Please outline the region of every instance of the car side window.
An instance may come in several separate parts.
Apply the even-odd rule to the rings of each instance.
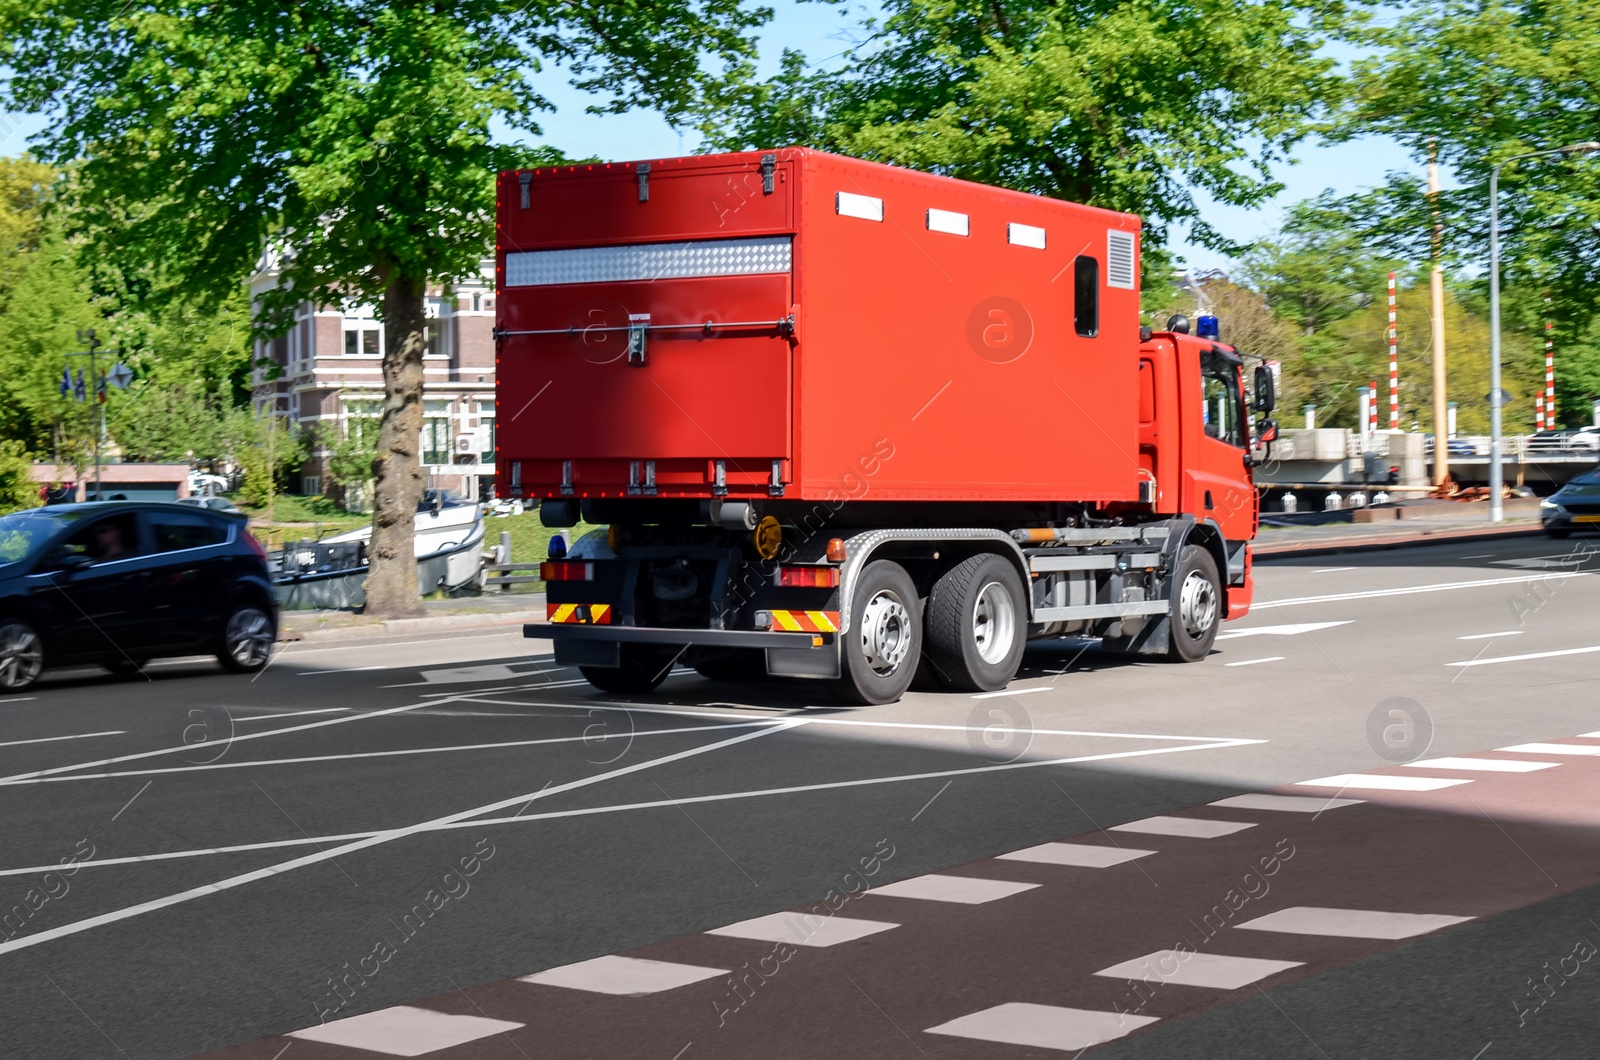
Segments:
[[[54,558],[58,559],[73,555],[82,555],[97,563],[131,558],[139,554],[139,541],[136,517],[130,512],[111,516],[88,523],[71,534],[55,549]]]
[[[214,519],[180,510],[168,512],[154,512],[149,514],[155,551],[159,553],[205,547],[224,543],[228,535],[227,528]]]

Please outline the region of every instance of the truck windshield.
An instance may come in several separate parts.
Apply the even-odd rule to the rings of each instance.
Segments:
[[[1246,447],[1245,425],[1237,366],[1214,351],[1202,353],[1202,365],[1205,432],[1210,436],[1240,448]]]

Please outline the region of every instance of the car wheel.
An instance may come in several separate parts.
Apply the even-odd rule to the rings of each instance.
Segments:
[[[950,689],[959,691],[986,692],[1002,690],[1013,679],[1020,664],[1026,640],[1027,609],[1021,579],[1010,561],[995,555],[977,555],[960,562],[936,581],[926,603],[924,656]]]
[[[42,643],[36,630],[29,624],[19,619],[0,620],[0,691],[13,692],[28,688],[36,681],[43,667],[43,654]]]
[[[1173,580],[1173,594],[1169,616],[1169,642],[1166,657],[1173,662],[1194,662],[1205,658],[1209,653],[1220,627],[1223,607],[1223,595],[1216,561],[1206,548],[1193,544],[1184,546],[1179,555],[1178,569]]]
[[[897,701],[908,689],[921,664],[923,627],[920,600],[913,582],[903,567],[891,561],[876,561],[865,567],[852,593],[851,628],[840,635],[841,677],[827,683],[830,693],[838,702],[855,705],[878,705]]]
[[[242,673],[259,671],[266,666],[275,637],[273,621],[265,610],[253,603],[236,606],[225,621],[221,647],[216,655],[223,668],[231,672]]]
[[[140,673],[148,660],[144,659],[132,659],[126,658],[106,661],[101,664],[108,672],[120,676],[132,676]]]

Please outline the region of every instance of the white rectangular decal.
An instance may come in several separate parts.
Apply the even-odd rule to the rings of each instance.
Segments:
[[[1117,230],[1107,230],[1107,258],[1106,283],[1109,288],[1130,289],[1135,287],[1136,272],[1134,263],[1135,251],[1135,239],[1133,233]]]
[[[1012,244],[1037,249],[1046,249],[1046,233],[1045,228],[1016,223],[1008,223],[1008,242]]]
[[[884,219],[883,199],[879,198],[841,191],[836,193],[836,211],[838,215],[880,222]]]
[[[965,237],[969,235],[969,219],[968,214],[932,208],[927,209],[926,227],[930,231],[946,233]]]

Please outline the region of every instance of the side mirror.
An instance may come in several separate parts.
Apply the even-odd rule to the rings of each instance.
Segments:
[[[1276,440],[1278,432],[1278,424],[1274,420],[1264,419],[1257,424],[1257,441],[1265,445]]]
[[[89,556],[79,553],[71,553],[62,557],[60,561],[60,569],[67,573],[77,573],[85,570],[93,566],[93,561]]]
[[[1253,386],[1254,395],[1253,406],[1254,410],[1263,413],[1270,413],[1275,409],[1276,401],[1274,378],[1270,369],[1263,364],[1254,369]]]

